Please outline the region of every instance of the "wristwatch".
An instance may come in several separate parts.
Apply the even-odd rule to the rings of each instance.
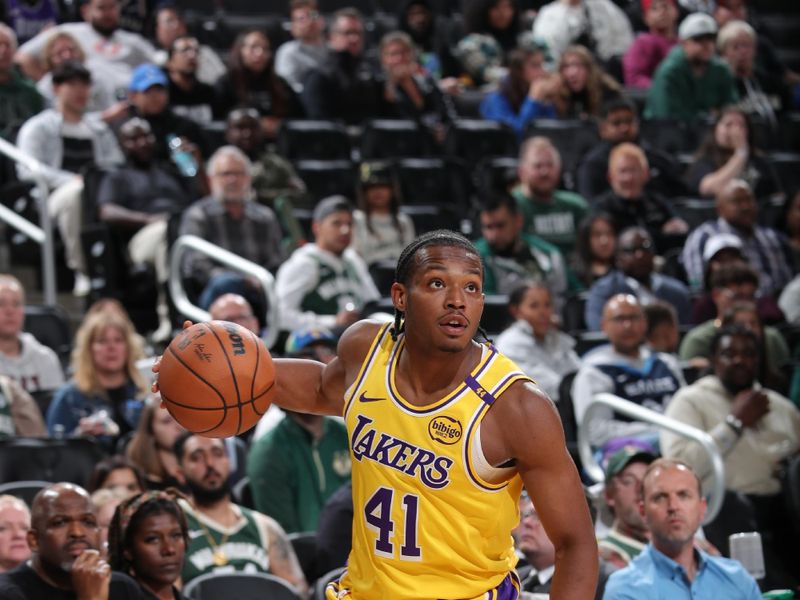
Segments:
[[[741,436],[743,432],[744,426],[741,420],[731,413],[727,415],[725,419],[725,423],[735,432],[737,436]]]

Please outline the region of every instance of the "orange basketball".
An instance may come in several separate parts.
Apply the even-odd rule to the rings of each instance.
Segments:
[[[260,338],[244,327],[228,321],[213,321],[191,325],[174,338],[164,353],[161,361],[158,381],[162,399],[168,411],[186,429],[207,437],[227,437],[249,430],[266,412],[274,396],[275,370],[271,356]]]

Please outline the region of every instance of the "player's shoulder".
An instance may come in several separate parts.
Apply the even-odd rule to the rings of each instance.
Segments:
[[[393,326],[380,321],[367,319],[356,322],[345,330],[339,340],[337,348],[337,354],[339,358],[347,363],[356,362],[361,363],[367,355],[369,351],[379,334],[384,333],[384,328]],[[386,335],[390,335],[387,330]]]

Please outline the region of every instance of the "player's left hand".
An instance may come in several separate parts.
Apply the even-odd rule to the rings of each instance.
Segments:
[[[151,392],[154,394],[159,394],[160,390],[158,384],[158,376],[160,369],[160,364],[162,357],[160,354],[156,359],[151,369],[155,376],[154,380],[151,386]],[[182,325],[182,329],[187,329],[193,325],[192,321],[188,320],[185,320]],[[161,406],[163,409],[164,405],[162,401]]]

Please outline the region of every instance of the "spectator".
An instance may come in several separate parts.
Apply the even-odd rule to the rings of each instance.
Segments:
[[[76,273],[75,292],[79,295],[87,294],[89,286],[85,261],[80,240],[81,216],[81,195],[83,191],[83,179],[78,175],[85,167],[94,166],[100,169],[107,169],[121,163],[123,158],[115,137],[110,128],[96,115],[86,113],[90,90],[91,74],[82,64],[73,61],[62,64],[53,71],[53,83],[56,96],[56,108],[45,110],[26,121],[17,135],[17,145],[20,150],[43,163],[47,168],[44,173],[45,180],[52,193],[47,201],[49,211],[56,221],[65,245],[65,256],[68,266]],[[27,168],[17,165],[19,179],[31,179],[32,175]]]
[[[15,496],[4,494],[0,496],[0,573],[6,573],[26,562],[32,554],[27,539],[27,535],[31,525],[31,516],[28,507],[23,500]]]
[[[317,548],[315,563],[318,572],[325,573],[345,566],[352,547],[352,534],[354,514],[352,492],[352,482],[348,481],[329,497],[320,512],[316,538]]]
[[[169,274],[167,258],[167,228],[169,219],[178,215],[190,204],[199,186],[196,181],[181,177],[174,165],[156,159],[155,138],[148,122],[135,116],[121,126],[119,138],[127,160],[125,164],[102,178],[95,197],[100,220],[110,225],[126,246],[132,263],[153,266],[159,287],[157,306],[159,325],[152,337],[155,341],[168,339],[172,329],[166,297],[166,284]]]
[[[98,311],[87,315],[77,332],[71,367],[74,373],[72,380],[60,388],[56,393],[46,415],[47,427],[51,436],[59,437],[75,435],[100,437],[109,447],[113,439],[135,429],[143,406],[142,399],[146,391],[146,384],[135,363],[142,355],[142,349],[130,320],[110,311]]]
[[[86,110],[90,113],[100,113],[101,118],[108,123],[117,118],[127,108],[126,103],[117,99],[127,88],[130,73],[126,70],[119,72],[114,65],[102,60],[87,59],[82,48],[73,35],[62,31],[50,36],[44,48],[43,55],[44,74],[35,85],[49,107],[53,107],[57,101],[52,81],[53,69],[68,61],[76,61],[85,65],[92,75],[90,97]]]
[[[64,383],[64,375],[59,359],[52,349],[42,344],[31,334],[23,331],[25,319],[25,291],[18,279],[12,275],[0,273],[0,374],[8,377],[16,382],[28,393],[55,389]]]
[[[208,145],[204,132],[196,122],[174,113],[169,106],[170,100],[168,88],[169,81],[165,73],[154,64],[145,63],[135,68],[129,82],[129,109],[116,123],[121,124],[133,117],[140,117],[148,122],[155,138],[156,158],[160,160],[170,160],[172,153],[170,142],[175,138],[179,138],[182,144],[182,149],[191,153],[195,159],[194,172],[200,171],[202,164],[202,157],[208,156]],[[186,176],[192,176],[188,171]]]
[[[628,18],[620,8],[609,0],[555,0],[541,7],[533,26],[533,34],[546,42],[549,50],[554,60],[558,60],[570,45],[582,45],[604,63],[621,58],[633,41],[633,32]]]
[[[599,347],[585,356],[573,384],[572,394],[577,422],[581,422],[592,397],[597,393],[608,392],[649,409],[662,413],[676,391],[684,385],[683,375],[677,361],[670,355],[652,352],[644,345],[646,326],[643,310],[638,300],[633,295],[619,294],[608,299],[603,309],[602,330],[609,338],[609,345]],[[657,428],[645,423],[614,419],[612,408],[602,407],[587,431],[592,445],[601,446],[616,438],[634,436],[646,441],[654,440],[658,432]]]
[[[790,199],[785,203],[783,215],[779,222],[778,227],[782,229],[787,238],[793,257],[793,262],[796,270],[800,268],[800,189],[798,189]]]
[[[128,574],[136,580],[143,594],[155,598],[183,598],[174,584],[179,584],[186,552],[190,542],[187,519],[178,502],[176,494],[163,491],[148,491],[126,499],[118,507],[110,524],[108,537],[109,563],[114,570]]]
[[[238,571],[270,573],[283,579],[301,595],[306,593],[307,587],[296,556],[282,528],[274,519],[231,502],[229,480],[230,464],[223,440],[203,437],[187,432],[178,437],[175,443],[175,453],[183,476],[191,493],[191,503],[181,500],[179,504],[186,514],[189,526],[189,540],[182,575],[184,584],[205,573]]]
[[[426,73],[431,76],[445,88],[459,83],[454,79],[460,72],[460,65],[453,55],[449,38],[449,22],[445,17],[435,14],[430,0],[406,0],[398,5],[397,21],[398,29],[410,35],[417,49],[418,61]]]
[[[171,415],[166,409],[160,406],[160,397],[150,397],[145,403],[137,428],[125,450],[125,455],[143,474],[147,489],[165,489],[169,487],[182,487],[177,459],[174,454],[174,444],[178,437],[185,430]]]
[[[523,492],[519,500],[520,508],[520,522],[517,528],[512,531],[517,551],[528,564],[518,567],[518,572],[520,579],[521,598],[526,598],[528,592],[537,597],[544,595],[549,597],[555,565],[555,549],[544,528],[537,512],[527,493]],[[598,583],[594,598],[599,600],[603,597],[606,581],[611,571],[610,566],[601,560]]]
[[[644,307],[644,311],[647,325],[646,335],[645,339],[648,346],[652,351],[673,355],[677,354],[680,335],[677,313],[672,305],[662,302],[655,302]]]
[[[321,67],[310,71],[306,78],[301,98],[307,117],[313,119],[340,119],[350,124],[357,124],[366,119],[376,117],[380,111],[382,87],[378,77],[378,67],[364,55],[364,19],[356,9],[346,8],[335,12],[330,24],[328,43],[328,57]]]
[[[764,325],[759,317],[755,301],[736,301],[722,315],[720,327],[736,324],[741,325],[755,333],[761,350],[757,375],[758,379],[764,386],[774,390],[783,395],[787,395],[789,390],[789,380],[788,376],[791,366],[791,352],[782,335],[772,336],[768,356],[765,341]]]
[[[281,245],[282,232],[275,213],[269,208],[252,201],[251,162],[243,152],[233,146],[222,146],[209,160],[209,171],[211,195],[196,202],[184,212],[179,231],[180,235],[190,234],[198,236],[255,263],[273,271],[282,263],[285,254]],[[258,308],[257,315],[265,314],[265,304],[259,284],[212,262],[210,258],[190,253],[184,263],[184,273],[198,283],[202,290],[199,302],[205,310],[219,296],[225,293],[237,293],[247,298],[251,305]]]
[[[555,104],[558,115],[562,118],[569,119],[589,119],[600,115],[603,104],[620,95],[622,90],[619,84],[611,77],[605,73],[588,50],[582,46],[570,46],[564,50],[558,63],[558,72],[561,78],[560,90],[555,99]]]
[[[250,449],[247,467],[255,508],[275,519],[287,533],[317,531],[321,509],[329,497],[350,479],[351,466],[346,428],[337,419],[285,410],[286,417],[258,439]],[[327,364],[336,357],[333,334],[326,330],[302,329],[292,333],[292,345],[287,344],[288,355],[295,358],[310,358]],[[308,467],[316,464],[314,470]]]
[[[327,53],[324,38],[324,20],[318,11],[317,0],[291,0],[289,7],[291,22],[291,32],[293,39],[280,45],[275,56],[275,71],[277,75],[284,79],[297,95],[302,93],[305,79],[310,71],[320,68],[326,58]]]
[[[560,310],[564,302],[567,290],[567,275],[564,259],[557,247],[532,234],[523,232],[524,223],[522,214],[514,198],[507,192],[498,191],[489,193],[483,202],[480,212],[480,218],[482,238],[475,243],[484,265],[483,292],[491,294],[509,294],[522,282],[528,280],[545,282],[552,293],[556,311]]]
[[[41,2],[5,2],[0,5],[0,22],[7,23],[23,43],[42,31],[57,24],[59,20],[59,3],[55,0],[45,0]]]
[[[786,317],[786,321],[795,325],[800,324],[800,275],[798,275],[786,286],[781,295],[779,301],[780,306]]]
[[[261,126],[267,138],[274,139],[281,122],[285,119],[301,116],[301,107],[295,94],[286,82],[275,73],[272,49],[272,43],[265,33],[259,30],[248,30],[239,34],[231,48],[228,72],[218,80],[216,87],[220,105],[220,110],[224,115],[236,106],[251,106],[257,109],[261,117]]]
[[[100,530],[100,549],[101,556],[104,560],[108,560],[108,535],[111,522],[117,507],[122,502],[131,495],[118,489],[99,489],[91,494],[91,499],[96,511],[98,526]]]
[[[757,584],[738,561],[710,555],[696,548],[694,541],[695,534],[705,516],[706,501],[701,492],[699,479],[691,467],[677,460],[659,459],[649,465],[643,477],[641,511],[645,523],[651,534],[651,543],[625,568],[610,576],[603,599],[612,600],[632,598],[646,600],[664,597],[676,598],[703,594],[713,596],[721,594],[726,598],[738,600],[757,600],[762,597]]]
[[[41,490],[33,500],[31,510],[31,528],[27,536],[32,550],[31,559],[13,570],[0,575],[0,597],[11,600],[55,599],[76,600],[93,597],[93,590],[108,590],[108,597],[117,600],[139,600],[143,597],[136,583],[126,575],[111,571],[109,565],[101,557],[100,533],[95,509],[87,492],[80,487],[70,483],[55,483]]]
[[[154,39],[159,49],[157,50],[153,60],[158,66],[164,66],[167,60],[167,51],[178,37],[182,37],[188,35],[188,30],[184,16],[177,6],[168,2],[158,4],[153,18],[155,25]],[[213,86],[217,81],[227,70],[226,66],[214,50],[209,45],[201,44],[198,51],[196,76],[200,82]]]
[[[515,322],[498,336],[496,343],[497,349],[515,362],[525,374],[532,378],[542,390],[555,402],[559,402],[559,386],[564,376],[580,368],[580,361],[574,349],[576,340],[557,329],[551,292],[544,282],[522,282],[509,295],[509,310]]]
[[[471,83],[478,87],[498,82],[506,74],[507,54],[518,46],[521,30],[519,9],[515,0],[470,0],[464,3],[464,28],[467,35],[457,42],[455,54],[461,64],[461,69]]]
[[[709,283],[710,297],[716,312],[707,320],[689,331],[681,342],[680,355],[682,360],[691,361],[700,366],[706,366],[711,356],[711,341],[719,326],[720,320],[736,302],[755,302],[758,286],[758,275],[753,268],[741,262],[735,262],[721,267],[711,274]],[[780,367],[789,360],[789,352],[779,331],[775,327],[765,326],[764,332],[766,355],[771,364]],[[706,362],[698,361],[698,358],[706,359]]]
[[[198,40],[192,36],[186,35],[177,37],[169,47],[165,70],[169,79],[168,90],[170,101],[170,107],[174,113],[190,119],[202,125],[207,125],[222,116],[215,88],[199,80],[197,76],[200,46]]]
[[[675,119],[689,121],[701,119],[717,112],[738,99],[732,74],[726,64],[714,56],[717,27],[712,17],[706,14],[696,13],[690,15],[681,22],[678,32],[680,45],[672,49],[656,70],[648,96],[644,116],[649,119]]]
[[[750,265],[760,273],[759,291],[763,294],[778,294],[792,276],[792,257],[787,241],[779,232],[771,228],[757,225],[758,206],[750,185],[742,179],[732,179],[716,193],[716,203],[717,219],[705,222],[693,230],[688,237],[681,254],[681,260],[689,278],[696,285],[703,285],[703,260],[704,250],[711,237],[724,233],[735,235],[741,240],[743,254]]]
[[[12,438],[16,436],[29,437],[46,437],[46,430],[39,407],[32,397],[14,381],[4,375],[0,375],[0,439]]]
[[[588,330],[599,330],[601,322],[601,313],[608,299],[617,294],[630,294],[636,297],[642,306],[660,300],[670,303],[676,308],[680,324],[688,324],[690,313],[689,291],[683,283],[676,279],[654,271],[654,260],[655,256],[653,240],[645,228],[633,227],[622,232],[619,238],[617,252],[616,269],[594,283],[590,289],[585,308],[585,319]]]
[[[17,46],[17,39],[13,30],[4,23],[0,23],[0,134],[7,138],[15,128],[44,108],[43,100],[32,83],[16,71],[13,64],[13,59]]]
[[[788,574],[796,572],[791,555],[794,537],[790,524],[792,520],[784,502],[779,475],[781,461],[795,456],[800,448],[800,412],[788,399],[769,389],[761,387],[756,379],[760,354],[760,347],[756,334],[740,325],[720,329],[713,338],[711,348],[713,374],[706,376],[676,394],[666,413],[670,417],[709,433],[723,458],[726,490],[746,497],[749,509],[764,537],[766,561],[770,580],[779,587],[795,587],[797,580]],[[695,468],[705,487],[709,485],[711,470],[706,453],[694,442],[675,434],[662,432],[661,444],[664,455],[685,460]],[[743,516],[727,518],[727,500],[720,516],[706,530],[710,540],[718,545],[726,543],[728,534],[737,532]],[[782,569],[787,575],[785,581],[781,575]]]
[[[609,214],[595,212],[583,219],[578,226],[575,257],[573,263],[572,270],[582,287],[589,288],[594,282],[608,274],[614,268],[617,242],[617,232],[613,218]]]
[[[145,491],[145,483],[143,477],[138,468],[121,455],[114,455],[97,463],[90,477],[86,489],[91,494],[101,489],[108,489],[122,494],[124,498],[130,497]]]
[[[791,90],[783,81],[782,73],[769,73],[759,69],[756,60],[757,35],[753,27],[743,21],[731,21],[719,30],[717,41],[720,57],[727,63],[733,73],[738,93],[741,99],[738,106],[747,114],[761,118],[774,128],[778,125],[776,115],[791,105]]]
[[[519,184],[512,192],[518,203],[523,214],[526,232],[536,235],[559,248],[565,257],[571,257],[575,247],[577,227],[588,212],[588,206],[583,198],[574,193],[556,189],[561,179],[561,158],[558,151],[548,138],[537,136],[526,140],[520,148],[518,172]]]
[[[625,142],[614,147],[609,156],[608,178],[611,188],[608,192],[595,199],[594,206],[596,210],[610,214],[614,218],[616,230],[622,230],[636,226],[645,228],[653,239],[658,241],[662,253],[667,249],[676,236],[683,236],[688,232],[689,226],[678,214],[674,207],[660,195],[646,191],[645,186],[650,177],[647,159],[642,149],[634,144]]]
[[[624,79],[626,86],[646,89],[650,87],[655,70],[668,53],[671,48],[677,44],[677,24],[679,13],[674,0],[642,0],[641,5],[644,22],[648,26],[648,31],[638,35],[623,57]]]
[[[282,266],[277,273],[276,288],[283,329],[288,330],[310,327],[344,328],[356,321],[365,305],[378,299],[380,295],[368,272],[366,264],[350,246],[352,239],[352,208],[344,196],[331,196],[320,201],[314,209],[312,226],[315,242],[298,248]]]
[[[369,266],[381,261],[397,261],[402,251],[415,237],[415,230],[413,222],[410,217],[399,210],[401,202],[399,189],[391,170],[391,165],[386,162],[372,161],[362,163],[359,172],[358,204],[360,208],[353,211],[353,224],[352,247]]]
[[[560,90],[560,79],[556,75],[547,73],[544,67],[545,53],[541,47],[515,49],[509,53],[508,64],[508,73],[501,81],[497,90],[488,93],[480,104],[480,111],[482,118],[506,124],[514,130],[521,140],[529,123],[538,118],[556,118],[554,102],[556,95]]]
[[[642,478],[649,464],[656,460],[657,455],[652,447],[633,440],[611,454],[606,463],[604,487],[604,499],[613,516],[613,522],[608,534],[598,540],[598,549],[601,558],[620,568],[625,567],[644,550],[649,540],[649,532],[640,513],[641,491]]]
[[[692,193],[707,197],[713,197],[719,194],[724,187],[734,179],[741,179],[747,182],[760,201],[766,201],[771,195],[781,192],[781,186],[774,168],[760,150],[754,145],[752,128],[748,118],[740,108],[730,107],[722,112],[698,150],[687,175],[688,185]]]
[[[609,101],[603,105],[598,131],[602,142],[598,144],[582,158],[577,173],[578,192],[585,198],[592,199],[600,195],[609,189],[608,174],[608,161],[611,150],[618,144],[626,142],[638,145],[644,152],[650,168],[650,175],[645,188],[648,192],[660,194],[669,198],[686,195],[686,187],[681,178],[682,168],[672,156],[641,139],[636,106],[627,98],[619,97]]]
[[[458,117],[449,97],[442,93],[434,79],[420,69],[415,55],[416,51],[412,39],[403,32],[396,31],[385,34],[381,39],[379,50],[384,82],[381,115],[393,119],[410,119],[418,121],[432,132],[435,140],[441,142],[444,138],[444,125]]]
[[[84,55],[110,63],[118,72],[130,74],[131,70],[139,64],[153,60],[155,49],[146,39],[135,33],[120,28],[120,3],[116,0],[89,0],[81,6],[82,22],[61,24],[43,31],[17,49],[15,60],[27,75],[36,81],[43,75],[43,50],[50,36],[57,32],[66,32],[72,35],[81,45]]]

